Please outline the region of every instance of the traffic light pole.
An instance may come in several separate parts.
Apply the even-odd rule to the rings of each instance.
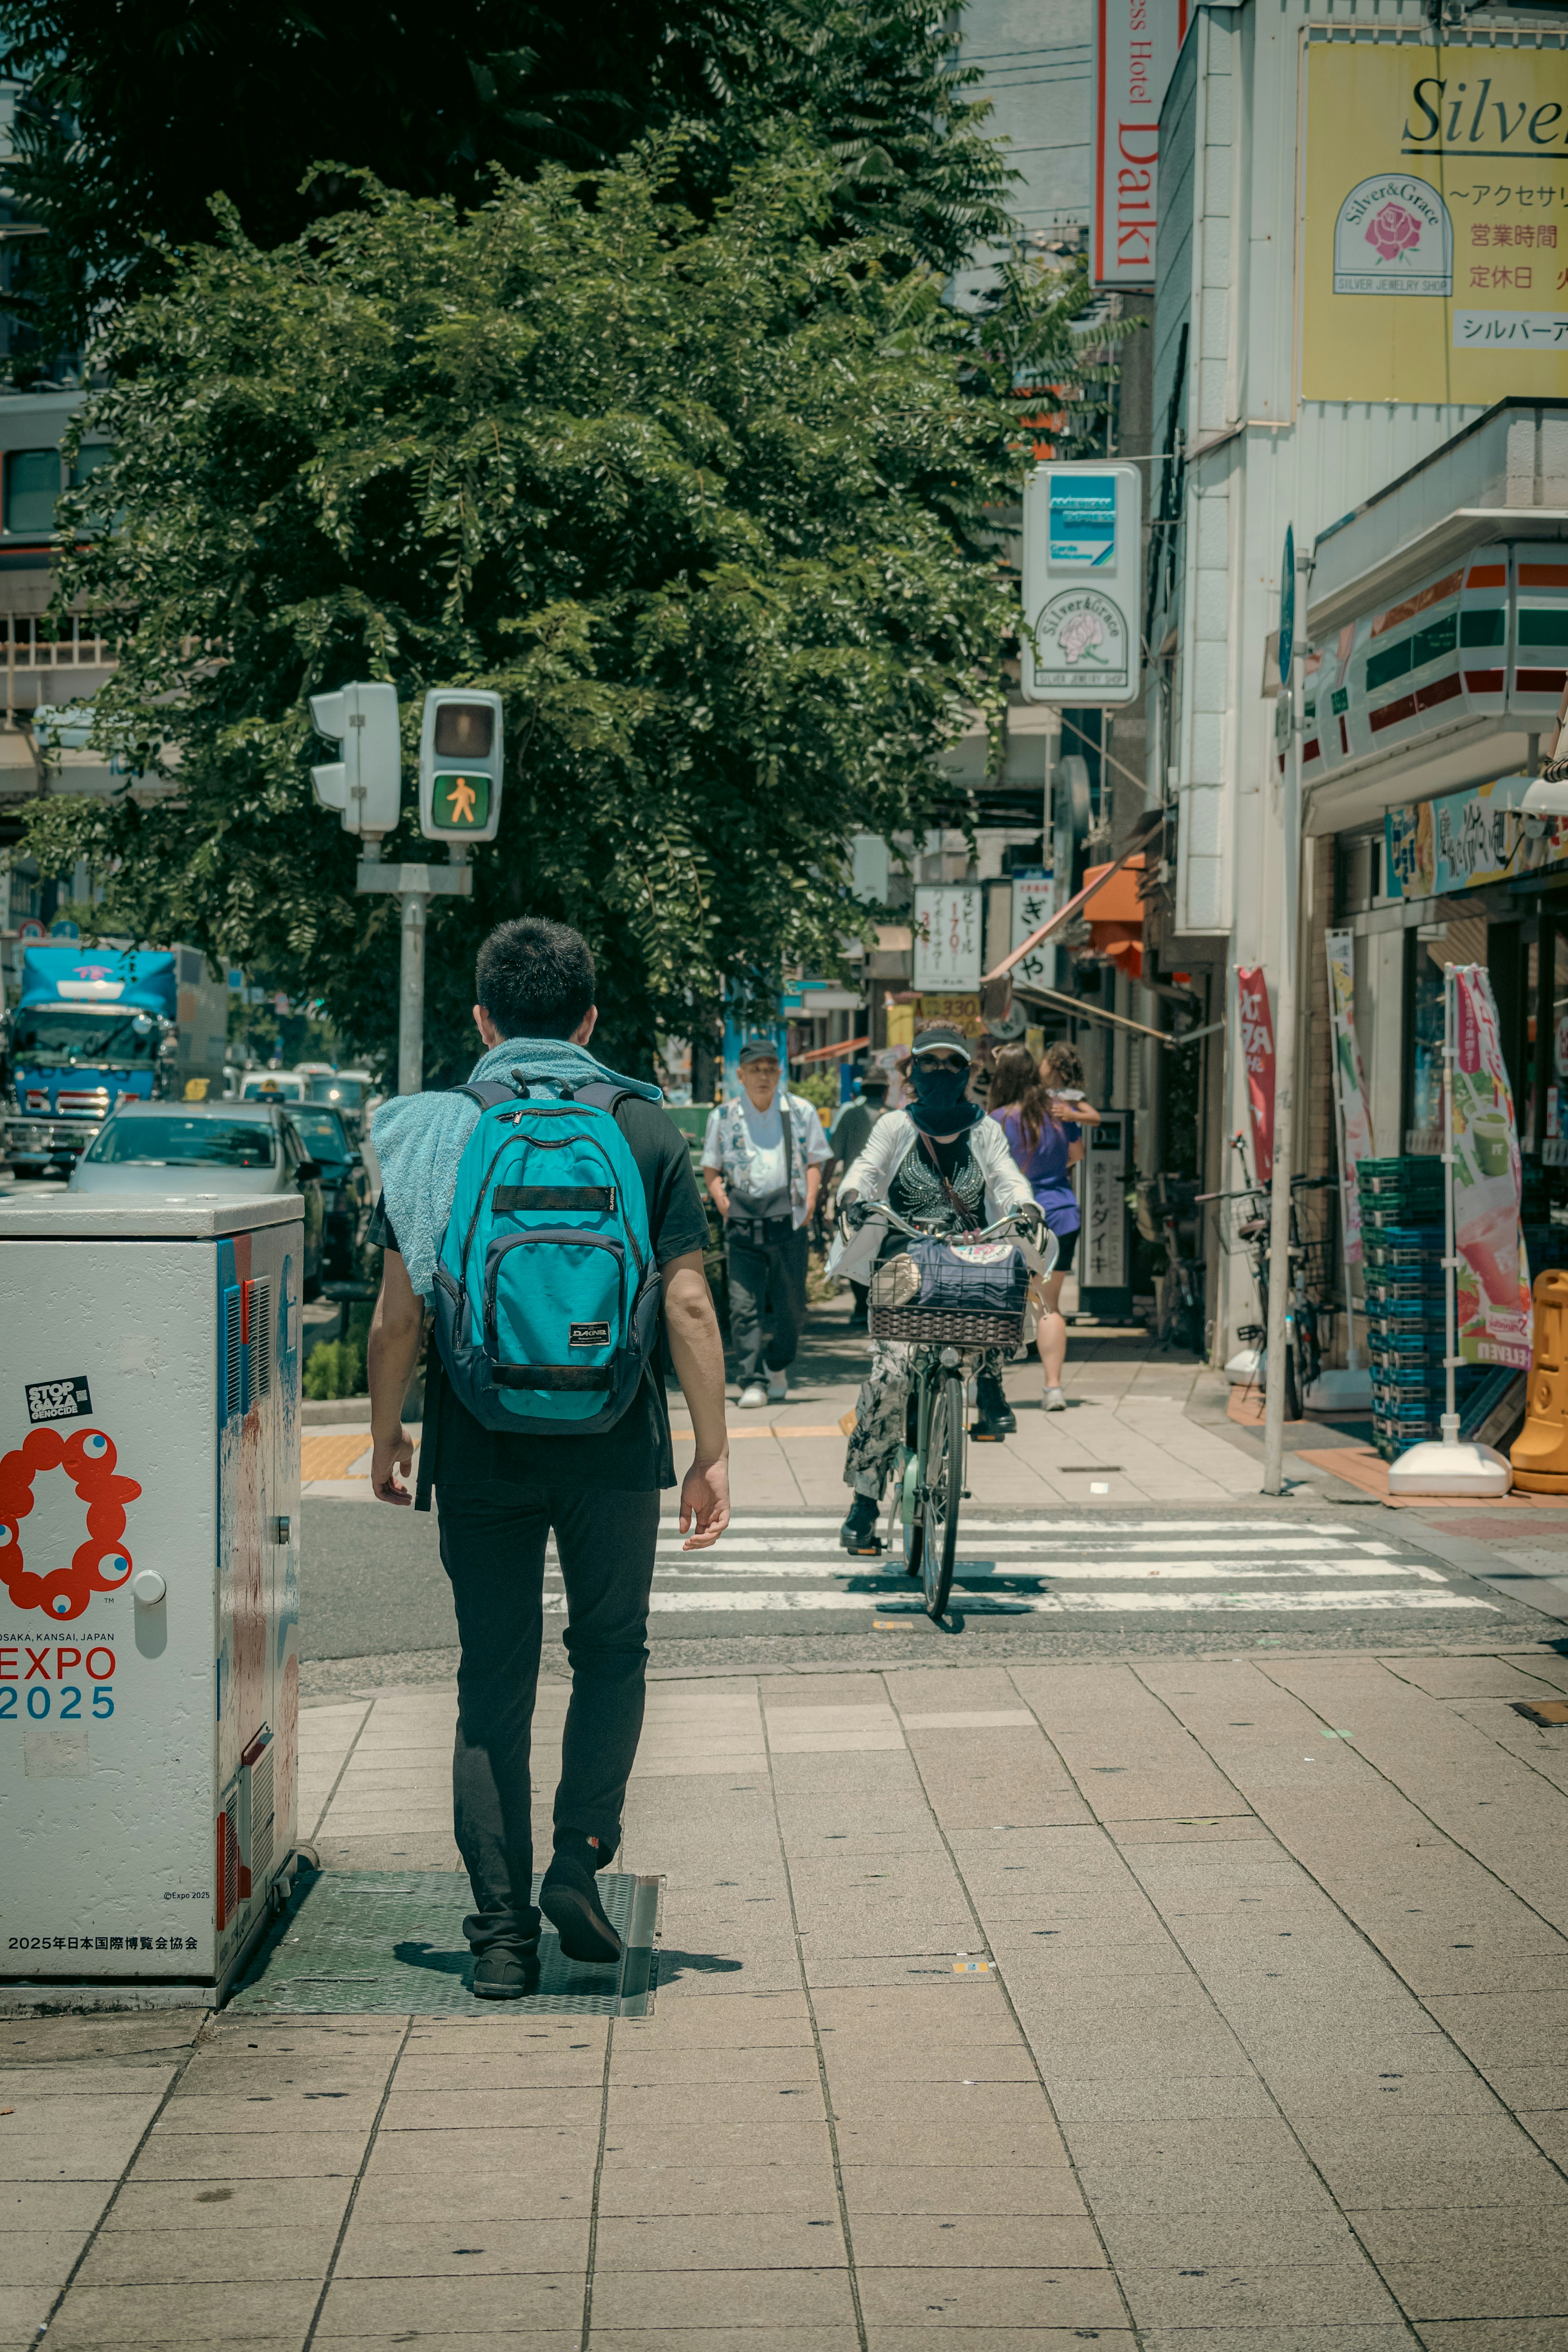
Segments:
[[[418,1093],[423,1082],[423,1008],[427,907],[431,895],[472,895],[472,869],[455,846],[451,865],[385,865],[379,860],[379,843],[368,843],[357,872],[356,887],[358,893],[396,893],[400,905],[400,954],[398,1093]]]

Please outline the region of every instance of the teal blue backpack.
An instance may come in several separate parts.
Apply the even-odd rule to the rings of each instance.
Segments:
[[[488,1429],[532,1435],[587,1434],[610,1429],[635,1398],[657,1334],[662,1291],[650,1247],[646,1197],[636,1162],[613,1114],[626,1091],[604,1083],[534,1094],[520,1084],[479,1083],[458,1089],[480,1105],[480,1116],[465,1146],[435,1276],[435,1336],[446,1373],[460,1402]]]

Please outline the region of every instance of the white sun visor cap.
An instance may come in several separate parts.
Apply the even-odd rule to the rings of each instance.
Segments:
[[[926,1028],[914,1038],[911,1051],[916,1055],[939,1051],[952,1052],[969,1063],[973,1058],[970,1042],[956,1026],[942,1024]]]

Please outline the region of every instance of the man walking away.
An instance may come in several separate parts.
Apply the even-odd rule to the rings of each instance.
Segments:
[[[441,1556],[453,1590],[461,1648],[454,1775],[455,1828],[476,1906],[463,1925],[475,1956],[474,1991],[480,1998],[518,1999],[537,1984],[540,1919],[532,1900],[531,1729],[541,1653],[545,1549],[553,1530],[566,1593],[565,1643],[573,1677],[554,1807],[553,1854],[539,1895],[568,1958],[610,1963],[621,1949],[594,1884],[619,1846],[625,1793],[643,1721],[647,1622],[662,1489],[676,1484],[668,1410],[656,1346],[628,1406],[597,1433],[531,1435],[486,1428],[458,1399],[433,1347],[427,1377],[417,1507],[437,1492]],[[695,1457],[682,1485],[679,1522],[689,1550],[712,1545],[730,1520],[722,1346],[702,1265],[707,1225],[682,1135],[660,1106],[659,1089],[606,1070],[587,1049],[596,1019],[594,963],[584,940],[564,925],[529,918],[500,925],[479,950],[474,1016],[486,1049],[469,1083],[498,1082],[565,1105],[576,1087],[614,1088],[610,1112],[637,1167],[674,1367],[692,1417]],[[377,1112],[374,1136],[385,1182],[371,1233],[386,1252],[369,1345],[374,1496],[406,1507],[413,1444],[401,1421],[465,1146],[481,1109],[462,1092],[394,1097]]]
[[[858,1158],[874,1127],[885,1111],[889,1080],[885,1069],[872,1066],[858,1082],[857,1095],[841,1108],[827,1133],[832,1161],[823,1179],[830,1183],[836,1171],[841,1179]],[[848,1327],[851,1331],[868,1328],[868,1284],[849,1277],[854,1305]]]
[[[786,1401],[788,1368],[795,1359],[805,1316],[809,1225],[828,1149],[815,1106],[780,1087],[781,1067],[773,1043],[763,1036],[747,1041],[738,1057],[742,1096],[712,1110],[707,1128],[701,1164],[709,1192],[725,1222],[731,1339],[737,1354],[741,1406],[748,1409]],[[767,1387],[763,1384],[764,1319],[771,1310],[772,1330],[766,1344]]]

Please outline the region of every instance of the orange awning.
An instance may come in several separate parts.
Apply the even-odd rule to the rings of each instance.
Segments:
[[[1084,889],[1092,887],[1102,876],[1109,877],[1096,893],[1089,919],[1092,954],[1110,960],[1131,979],[1142,978],[1144,907],[1138,889],[1146,863],[1142,853],[1127,858],[1117,871],[1109,864],[1085,869]]]
[[[807,1063],[844,1056],[869,1045],[871,1040],[868,1034],[816,1049],[790,1058],[798,1063]]]

